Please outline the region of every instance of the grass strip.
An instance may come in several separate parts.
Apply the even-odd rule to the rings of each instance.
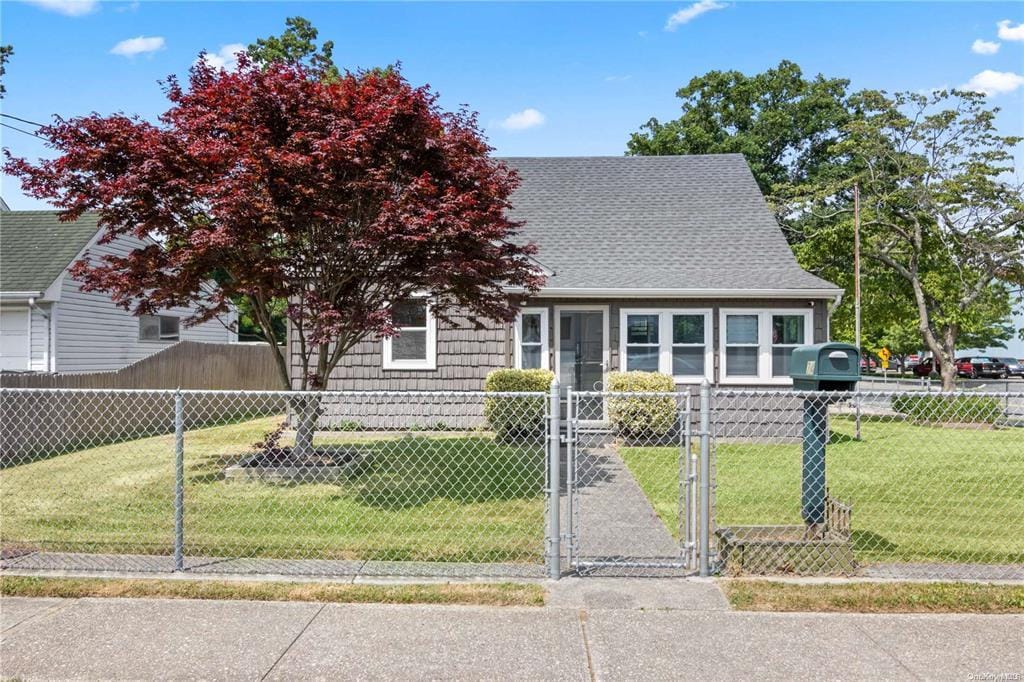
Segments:
[[[271,582],[95,578],[48,578],[21,576],[1,576],[0,581],[0,596],[77,598],[87,597],[126,598],[152,598],[356,603],[509,606],[543,606],[545,599],[545,589],[539,585],[511,583],[411,584],[378,585],[374,584]]]
[[[903,582],[870,583],[866,582],[803,584],[760,580],[729,579],[718,581],[734,609],[747,611],[892,613],[984,613],[989,614],[1024,613],[1024,586],[952,582],[917,583]]]

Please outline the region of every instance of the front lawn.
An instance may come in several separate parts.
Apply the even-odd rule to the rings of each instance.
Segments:
[[[515,447],[498,444],[487,434],[442,434],[379,436],[371,439],[347,432],[318,436],[317,444],[356,444],[372,453],[363,471],[345,482],[280,485],[223,479],[224,467],[243,458],[282,418],[273,417],[186,433],[185,550],[187,556],[495,562],[541,562],[543,557],[544,459],[543,447]],[[0,471],[0,502],[4,511],[0,535],[5,547],[40,547],[53,551],[167,554],[172,550],[174,473],[172,436],[157,436],[64,454]]]
[[[854,552],[860,562],[913,562],[1024,563],[1024,430],[925,426],[895,421],[864,421],[861,441],[853,440],[853,423],[844,417],[831,417],[833,433],[827,452],[827,478],[831,495],[851,505]],[[716,525],[800,525],[800,492],[801,448],[799,443],[723,441],[717,443]],[[678,448],[622,448],[621,454],[668,529],[676,531],[677,486],[664,484],[678,479]]]

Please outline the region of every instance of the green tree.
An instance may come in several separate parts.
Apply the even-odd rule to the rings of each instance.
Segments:
[[[711,71],[695,78],[675,93],[682,102],[681,117],[664,123],[653,117],[633,134],[627,144],[627,153],[637,155],[740,153],[747,159],[762,191],[771,196],[776,190],[803,183],[825,171],[832,159],[831,148],[837,141],[840,129],[850,118],[847,96],[848,80],[818,75],[807,79],[797,64],[783,60],[775,67],[751,76],[735,71]]]
[[[281,35],[258,39],[247,48],[247,53],[258,64],[284,63],[291,64],[302,64],[325,80],[335,80],[341,75],[333,57],[334,41],[325,41],[317,48],[318,30],[305,18],[297,16],[286,18],[286,29]]]
[[[956,376],[954,362],[957,344],[992,345],[1009,337],[1008,321],[1012,308],[1011,288],[1024,286],[1024,204],[1020,185],[1006,180],[1013,175],[1012,149],[1021,139],[998,134],[993,121],[998,110],[986,108],[982,94],[946,90],[926,96],[910,92],[891,95],[867,90],[854,97],[854,106],[863,113],[844,126],[843,139],[832,148],[845,175],[812,185],[808,203],[790,209],[815,216],[819,230],[805,234],[807,245],[845,239],[850,221],[852,185],[858,182],[862,197],[862,241],[864,257],[909,289],[922,341],[936,359],[945,390],[953,389]]]
[[[10,58],[14,54],[13,45],[0,45],[0,98],[1,100],[6,91],[2,81],[3,76],[6,74],[6,65]]]

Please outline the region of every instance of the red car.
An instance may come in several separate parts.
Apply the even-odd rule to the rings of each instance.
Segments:
[[[977,356],[956,359],[955,363],[958,376],[970,378],[988,377],[997,378],[1006,378],[1009,370],[1005,364],[988,357]],[[930,376],[935,371],[932,359],[928,359],[923,361],[914,368],[915,375],[922,377]]]

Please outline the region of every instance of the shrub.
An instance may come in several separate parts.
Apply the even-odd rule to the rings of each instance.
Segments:
[[[544,430],[546,396],[506,396],[484,398],[484,415],[499,440],[505,442],[524,441],[533,443]],[[484,390],[488,392],[548,392],[555,375],[551,371],[539,369],[501,369],[490,372],[485,379]]]
[[[1002,413],[1001,401],[998,397],[945,394],[901,394],[892,399],[892,408],[916,421],[929,422],[970,423],[994,423]]]
[[[676,401],[672,396],[643,396],[631,397],[613,396],[608,398],[608,414],[611,423],[621,435],[633,439],[658,439],[668,434],[679,420]],[[634,371],[632,372],[613,372],[608,375],[608,391],[615,393],[675,392],[676,388],[673,377],[659,373]]]

